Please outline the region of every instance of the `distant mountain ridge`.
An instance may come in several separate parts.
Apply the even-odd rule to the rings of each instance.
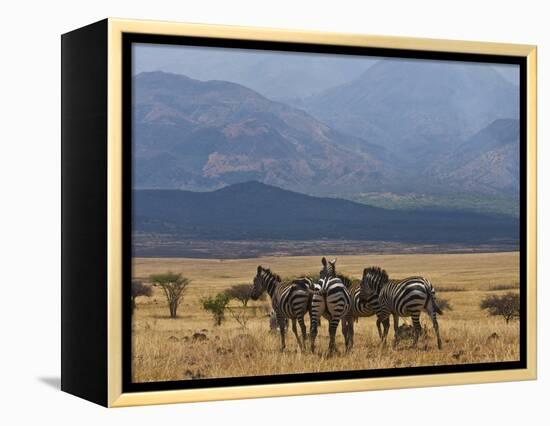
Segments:
[[[518,115],[518,91],[490,66],[477,71],[441,68],[441,64],[429,62],[419,64],[386,59],[378,62],[350,83],[333,88],[304,102],[299,108],[273,101],[244,86],[224,81],[199,81],[180,75],[162,72],[143,73],[134,77],[134,186],[139,189],[181,189],[195,191],[208,191],[241,182],[253,180],[298,192],[320,195],[344,194],[348,199],[361,199],[358,194],[371,192],[414,193],[452,196],[456,194],[493,195],[497,197],[516,197],[519,190],[519,120],[500,117]],[[348,134],[334,128],[346,129],[362,136]],[[475,131],[482,122],[487,127]]]
[[[313,197],[252,181],[233,185],[210,192],[196,192],[176,190],[133,190],[134,217],[133,232],[177,235],[185,239],[257,240],[267,239],[284,240],[332,239],[434,243],[482,243],[498,241],[517,241],[519,228],[517,219],[499,215],[489,215],[465,212],[433,211],[402,211],[381,209],[340,199]]]
[[[204,81],[211,80],[220,80],[229,81],[246,86],[271,99],[276,100],[307,97],[355,78],[375,62],[378,58],[360,57],[348,57],[344,60],[338,56],[330,56],[319,54],[292,54],[273,51],[252,51],[233,49],[224,49],[187,47],[167,48],[152,45],[139,47],[134,56],[136,73],[155,71],[182,74],[192,78]]]
[[[519,119],[519,90],[492,67],[482,65],[454,63],[452,67],[444,61],[415,61],[399,59],[385,59],[379,61],[354,80],[311,97],[301,105],[305,110],[336,129],[345,129],[349,133],[377,143],[400,155],[401,162],[423,168],[455,148],[494,120],[502,118]]]
[[[135,185],[139,188],[168,188],[208,190],[252,179],[266,183],[305,192],[324,185],[332,189],[346,187],[377,187],[388,179],[392,170],[385,161],[386,153],[384,148],[334,130],[301,110],[268,99],[250,89],[237,84],[221,81],[197,81],[181,75],[159,72],[141,73],[134,78],[134,127]],[[360,153],[351,148],[359,144],[362,148]]]
[[[476,191],[491,194],[503,193],[518,197],[520,188],[519,151],[520,145],[519,140],[520,134],[519,121],[511,119],[498,119],[477,133],[464,143],[458,146],[455,150],[428,169],[427,175],[437,180],[437,184],[462,192],[471,192]]]

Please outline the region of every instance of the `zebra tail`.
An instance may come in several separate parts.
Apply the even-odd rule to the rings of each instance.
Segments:
[[[435,299],[435,290],[431,285],[428,289],[429,296],[427,301],[426,302],[425,308],[427,307],[428,303],[430,303],[433,311],[440,315],[443,315],[443,312],[437,304],[436,300]]]
[[[435,290],[432,289],[430,293],[430,297],[433,308],[436,313],[440,315],[443,315],[443,312],[438,305],[435,298]]]

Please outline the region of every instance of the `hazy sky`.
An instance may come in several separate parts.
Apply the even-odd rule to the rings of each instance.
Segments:
[[[307,96],[354,79],[376,62],[385,58],[343,55],[282,52],[241,49],[143,44],[133,44],[133,70],[135,74],[146,71],[162,71],[178,73],[200,80],[225,80],[245,85],[269,97],[281,98]],[[492,67],[505,79],[515,85],[519,85],[519,66],[469,63],[462,63],[474,67]],[[457,62],[449,61],[450,67]]]

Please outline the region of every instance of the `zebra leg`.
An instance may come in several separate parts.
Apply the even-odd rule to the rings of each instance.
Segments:
[[[285,351],[286,346],[285,341],[285,337],[287,322],[285,318],[282,317],[278,318],[281,340],[281,352]]]
[[[377,319],[376,324],[379,336],[382,342],[384,342],[389,331],[390,324],[389,317],[385,318],[380,317],[382,316],[377,316]]]
[[[294,318],[292,318],[292,330],[296,338],[301,350],[303,350],[302,343],[297,331],[296,319]]]
[[[342,333],[344,337],[346,351],[348,351],[349,347],[349,337],[350,339],[349,330],[349,323],[347,318],[343,318],[341,322]]]
[[[348,343],[346,349],[348,351],[349,351],[353,348],[354,342],[354,322],[353,324],[354,318],[352,317],[347,318],[348,323],[348,327],[347,325],[348,333]]]
[[[344,333],[346,349],[346,352],[348,352],[352,349],[353,345],[354,333],[354,326],[353,322],[354,320],[353,316],[350,315],[342,319],[342,329]]]
[[[329,343],[329,354],[335,353],[336,349],[336,341],[335,343],[336,332],[338,327],[339,319],[331,319],[329,322],[329,334],[330,338]]]
[[[377,317],[377,319],[376,323],[377,329],[379,336],[380,339],[383,339],[383,334],[381,326],[382,322],[380,318],[381,317]]]
[[[422,329],[420,322],[420,314],[419,312],[412,315],[412,319],[414,330],[414,346],[416,346],[421,333]]]
[[[389,334],[389,326],[390,328],[389,320],[389,316],[384,318],[383,319],[383,315],[381,320],[383,325],[384,325],[383,334],[381,340],[381,344],[383,347],[386,343],[388,334]]]
[[[393,314],[394,326],[394,338],[393,347],[396,347],[398,343],[399,337],[399,332],[398,334],[399,326],[399,315],[397,314]]]
[[[390,326],[390,321],[389,317],[386,318],[381,320],[381,321],[383,328],[383,333],[384,339],[385,339],[389,332]]]
[[[306,347],[306,343],[307,335],[306,326],[304,321],[304,317],[303,316],[298,318],[298,323],[301,329],[302,339],[301,347],[304,351]]]

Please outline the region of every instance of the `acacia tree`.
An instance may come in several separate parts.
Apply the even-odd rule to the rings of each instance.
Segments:
[[[222,292],[213,297],[211,296],[200,299],[204,310],[211,312],[213,317],[215,326],[220,326],[223,321],[225,317],[225,310],[227,306],[231,299],[229,295],[225,292]]]
[[[140,281],[134,280],[132,281],[131,296],[131,300],[132,314],[136,306],[136,298],[141,296],[148,297],[152,296],[152,290],[151,286],[147,285]]]
[[[485,297],[480,304],[480,308],[488,311],[489,315],[494,316],[502,316],[508,325],[510,320],[520,317],[520,301],[519,294],[509,292],[501,296],[493,295]]]
[[[191,281],[180,273],[166,272],[168,273],[156,274],[151,275],[149,279],[155,286],[159,286],[163,291],[166,297],[168,304],[171,319],[177,317],[177,309],[183,298],[183,296],[187,287]]]

